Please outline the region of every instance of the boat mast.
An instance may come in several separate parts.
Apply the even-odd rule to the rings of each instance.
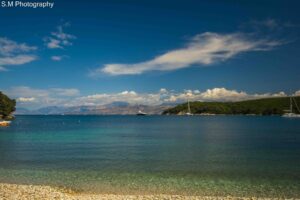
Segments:
[[[292,97],[291,95],[290,98],[290,111],[292,114],[293,110],[293,106],[292,103],[293,105]]]
[[[298,113],[300,113],[300,110],[298,106],[295,98],[292,98],[293,101],[294,99],[295,106],[297,109]]]
[[[188,101],[188,113],[191,113],[190,105],[189,98]]]

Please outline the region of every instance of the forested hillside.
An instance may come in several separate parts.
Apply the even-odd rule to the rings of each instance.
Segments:
[[[269,115],[280,115],[284,113],[289,109],[290,101],[290,97],[277,97],[275,98],[271,98],[251,100],[235,102],[190,102],[190,106],[192,114],[202,114],[206,113],[213,114],[246,114]],[[174,114],[174,115],[186,113],[188,108],[187,103],[184,103],[171,108],[164,111],[163,114]],[[300,96],[296,97],[293,97],[293,112],[299,113],[295,104],[300,105]]]

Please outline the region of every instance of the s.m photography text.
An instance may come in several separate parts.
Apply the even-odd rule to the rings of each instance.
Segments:
[[[53,8],[54,6],[54,2],[46,1],[36,2],[38,1],[1,1],[0,7],[5,8]]]

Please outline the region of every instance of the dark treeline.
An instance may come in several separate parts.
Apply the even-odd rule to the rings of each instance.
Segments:
[[[217,114],[245,114],[268,115],[281,115],[285,113],[289,109],[290,103],[290,97],[277,97],[275,98],[271,98],[251,100],[235,102],[190,102],[190,106],[192,114],[200,114],[204,113]],[[187,112],[187,103],[184,103],[172,108],[165,110],[162,114],[174,114],[174,115]],[[300,106],[300,97],[293,97],[294,101]],[[293,108],[294,106],[293,112],[298,113],[295,102],[293,102]]]
[[[16,101],[13,99],[11,99],[0,91],[0,119],[6,119],[11,118],[11,113],[15,111]]]

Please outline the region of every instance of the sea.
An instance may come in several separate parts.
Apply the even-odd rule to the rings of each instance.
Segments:
[[[25,116],[19,115],[12,123],[10,127],[0,127],[0,183],[7,183],[45,185],[68,188],[78,192],[89,193],[136,194],[167,194],[217,196],[300,198],[300,119],[293,119],[276,116],[228,116],[224,115],[208,116],[101,116],[69,116],[65,115]]]

